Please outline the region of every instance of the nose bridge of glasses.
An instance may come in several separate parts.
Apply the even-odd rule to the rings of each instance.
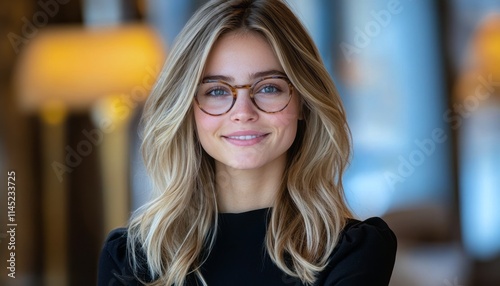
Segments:
[[[249,91],[249,94],[251,97],[252,93],[252,85],[248,84],[244,84],[246,85],[236,85],[232,86],[233,92],[236,97],[237,95],[237,93],[239,89],[245,89]]]
[[[254,99],[253,88],[254,85],[250,84],[246,84],[242,85],[235,85],[231,86],[231,87],[233,91],[233,101],[231,109],[233,109],[235,105],[246,106],[245,109],[249,108],[249,106],[254,106],[258,108],[256,109],[260,109]],[[247,90],[247,94],[242,96],[242,94],[238,95],[238,90]]]

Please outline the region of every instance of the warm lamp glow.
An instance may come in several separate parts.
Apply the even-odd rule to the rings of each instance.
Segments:
[[[484,72],[491,73],[494,78],[500,78],[500,14],[493,14],[488,17],[485,20],[479,28],[476,33],[473,40],[473,48],[472,52],[477,63]]]
[[[100,97],[112,94],[130,94],[136,89],[149,91],[165,58],[165,50],[160,39],[151,28],[144,25],[129,25],[96,29],[92,28],[76,27],[54,28],[41,31],[23,53],[18,64],[15,76],[20,105],[26,111],[37,111],[48,102],[61,102],[70,109],[76,110],[89,108]]]
[[[468,55],[466,68],[460,75],[454,88],[454,92],[457,102],[464,102],[473,100],[478,102],[482,102],[490,98],[494,98],[499,96],[497,84],[495,84],[500,78],[500,14],[491,14],[479,25],[472,37],[471,47]]]

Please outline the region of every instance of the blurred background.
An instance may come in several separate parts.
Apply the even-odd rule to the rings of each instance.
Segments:
[[[354,142],[352,163],[344,178],[348,203],[359,219],[381,215],[398,235],[398,254],[391,285],[454,286],[500,284],[500,0],[337,0],[288,0],[313,37],[345,103]],[[142,107],[175,37],[202,0],[1,0],[0,9],[0,285],[95,285],[99,250],[110,229],[125,225],[130,213],[147,200],[150,186],[139,155],[138,122]]]

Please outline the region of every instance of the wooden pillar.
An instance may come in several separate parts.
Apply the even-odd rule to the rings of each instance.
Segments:
[[[64,178],[57,176],[54,172],[52,166],[54,162],[64,162],[65,126],[66,108],[61,104],[50,103],[43,107],[41,113],[42,175],[42,188],[43,238],[44,244],[43,257],[42,259],[43,263],[44,275],[43,279],[44,285],[67,285],[68,277],[67,264],[68,266],[67,243],[67,192]]]
[[[129,199],[130,195],[129,180],[129,145],[128,126],[133,110],[124,104],[123,104],[119,110],[115,109],[116,103],[123,99],[120,95],[106,97],[97,102],[93,109],[93,115],[94,125],[97,126],[103,135],[102,142],[99,147],[99,159],[102,171],[103,193],[103,225],[105,234],[115,228],[126,225],[130,214],[130,206]]]

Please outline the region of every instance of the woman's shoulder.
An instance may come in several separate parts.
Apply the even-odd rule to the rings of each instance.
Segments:
[[[322,273],[322,282],[318,285],[388,285],[392,272],[394,266],[397,247],[397,240],[395,234],[385,222],[380,217],[373,217],[363,221],[352,219],[348,221],[340,235],[336,246],[330,257],[330,261],[327,267]]]
[[[128,232],[126,228],[119,228],[111,231],[108,235],[103,246],[101,253],[101,259],[104,256],[113,263],[120,266],[128,264],[127,241]]]
[[[394,233],[383,219],[377,217],[373,217],[362,221],[355,219],[349,219],[342,232],[340,235],[338,243],[332,257],[338,259],[342,258],[346,255],[351,255],[356,254],[363,257],[364,260],[371,260],[383,258],[383,259],[377,261],[387,262],[388,264],[393,263],[397,247],[397,239]]]
[[[127,245],[128,233],[126,228],[119,228],[110,232],[105,241],[99,258],[98,281],[98,285],[142,285],[136,278],[133,270],[131,266],[130,256]],[[108,284],[113,282],[117,284]],[[144,280],[148,280],[146,276]]]
[[[128,233],[126,228],[119,228],[112,230],[108,235],[104,244],[104,249],[114,253],[116,252],[120,252],[120,253],[126,250],[127,239]]]
[[[390,245],[394,244],[395,247],[397,243],[396,237],[394,233],[387,224],[384,220],[379,217],[372,217],[362,221],[355,219],[349,219],[343,229],[339,239],[339,243],[349,244],[353,242],[362,243],[362,242],[369,243],[376,243],[377,241],[380,243],[387,243]]]

